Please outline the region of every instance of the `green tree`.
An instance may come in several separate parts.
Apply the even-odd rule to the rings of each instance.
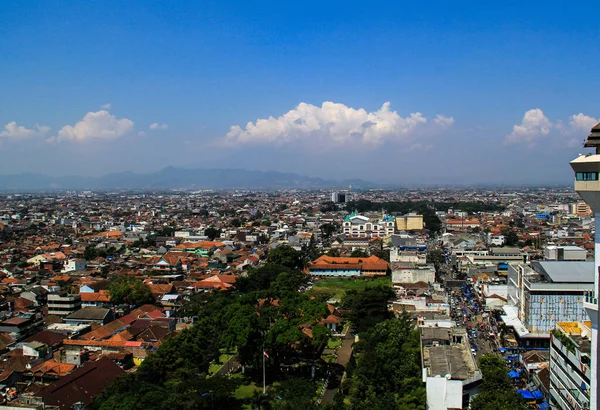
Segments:
[[[321,232],[323,233],[323,237],[325,238],[329,238],[338,230],[338,226],[334,224],[328,223],[321,225]]]
[[[334,257],[339,257],[341,254],[340,250],[337,248],[333,248],[329,250],[328,250],[326,254],[329,256]]]
[[[112,304],[127,304],[139,306],[145,304],[153,302],[153,297],[149,287],[140,280],[129,276],[118,276],[112,279],[111,279],[108,285],[108,291]]]
[[[471,400],[471,410],[478,410],[497,409],[502,410],[523,410],[527,409],[527,405],[521,398],[517,396],[510,380],[507,374],[506,367],[501,357],[497,355],[485,355],[480,358],[479,363],[483,376],[483,381],[480,393]]]
[[[284,266],[289,268],[302,270],[306,264],[301,252],[297,251],[291,247],[286,245],[282,245],[268,252],[267,258],[268,262],[274,264]]]
[[[209,227],[205,229],[204,233],[205,237],[206,235],[210,241],[212,241],[220,235],[220,231],[213,227]]]
[[[350,311],[347,315],[358,332],[365,332],[379,322],[390,318],[391,314],[387,307],[388,305],[388,300],[392,299],[395,295],[391,287],[377,286],[375,287],[367,287],[363,290],[356,290],[352,289],[347,291],[342,300],[342,306]]]
[[[304,378],[291,376],[282,380],[275,389],[276,401],[274,399],[273,408],[279,410],[303,410],[315,407],[314,397],[316,388],[315,383]]]
[[[350,257],[357,258],[368,258],[369,256],[368,252],[362,249],[355,249],[351,252]]]
[[[353,409],[425,409],[425,390],[422,384],[420,374],[420,343],[418,331],[414,329],[407,315],[403,315],[398,319],[389,319],[378,323],[373,327],[363,333],[360,342],[356,345],[354,358],[347,367],[348,377],[344,387]]]
[[[88,261],[92,260],[99,256],[99,252],[98,251],[94,246],[90,245],[84,249],[84,253],[83,257]]]
[[[444,259],[443,252],[439,249],[436,248],[434,249],[429,250],[426,256],[426,262],[429,263],[434,264],[437,270],[441,264],[445,261]]]
[[[515,231],[511,229],[512,230],[507,230],[503,232],[503,233],[505,237],[505,244],[508,246],[513,246],[517,245],[519,241],[519,237]]]

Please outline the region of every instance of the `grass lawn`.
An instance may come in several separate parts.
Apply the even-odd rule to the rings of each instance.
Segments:
[[[243,400],[252,398],[253,395],[255,391],[261,391],[262,393],[262,387],[257,387],[255,383],[251,383],[247,385],[242,385],[238,387],[238,388],[235,392],[235,398],[238,399]]]
[[[327,348],[330,349],[334,349],[341,346],[342,344],[342,340],[339,338],[329,338],[328,342],[327,343]]]
[[[221,354],[219,357],[219,361],[222,365],[223,364],[229,360],[233,355],[234,354]]]
[[[209,367],[208,373],[212,376],[213,375],[221,368],[222,364],[212,363],[211,363]]]
[[[217,364],[214,362],[210,364],[208,371],[208,375],[211,376],[215,374],[224,364],[228,360],[234,355],[232,354],[224,353],[219,356],[219,360]]]
[[[324,354],[320,357],[327,363],[335,363],[337,359],[337,358],[335,355],[331,354]]]
[[[240,373],[236,373],[232,375],[231,374],[230,378],[238,379],[242,379],[243,384],[238,387],[235,392],[236,399],[243,400],[250,399],[253,395],[256,390],[262,392],[262,386],[258,386],[248,378]]]
[[[333,298],[337,299],[341,299],[347,290],[362,290],[368,287],[381,286],[391,287],[391,277],[379,277],[377,278],[322,278],[314,281],[313,288],[309,291],[316,294],[329,293],[334,295]]]

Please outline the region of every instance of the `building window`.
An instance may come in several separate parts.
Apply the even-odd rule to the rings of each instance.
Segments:
[[[597,181],[598,179],[598,173],[596,172],[577,172],[576,175],[576,180],[579,181]]]

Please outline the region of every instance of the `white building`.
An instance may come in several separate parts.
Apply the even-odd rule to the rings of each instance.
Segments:
[[[394,234],[394,225],[395,221],[393,217],[385,214],[380,217],[369,217],[352,213],[346,217],[342,225],[343,231],[346,237],[366,237],[370,238],[375,237],[382,237]]]
[[[544,250],[544,260],[567,261],[585,261],[587,256],[587,252],[585,249],[575,246],[557,246],[553,245],[547,246]]]
[[[419,282],[423,282],[431,284],[435,282],[435,267],[432,265],[410,266],[394,265],[392,267],[392,283],[397,284],[397,283],[408,284]]]
[[[82,259],[78,258],[76,259],[70,259],[66,261],[65,260],[64,266],[62,270],[63,273],[74,271],[82,271],[86,269],[86,263],[85,259]]]

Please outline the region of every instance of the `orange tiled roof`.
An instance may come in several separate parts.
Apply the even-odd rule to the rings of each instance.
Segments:
[[[57,362],[55,359],[50,359],[32,368],[31,371],[33,373],[40,373],[40,375],[53,375],[62,377],[68,374],[76,367],[74,364],[62,363]]]
[[[103,340],[99,341],[85,340],[81,340],[65,339],[63,344],[69,346],[84,346],[107,347],[142,347],[142,342],[132,341],[121,341]]]
[[[101,290],[97,293],[85,292],[79,293],[82,302],[95,302],[106,303],[110,302],[110,297],[107,291],[103,290]]]
[[[323,255],[309,264],[309,268],[336,269],[346,268],[367,270],[370,271],[381,270],[386,271],[389,267],[388,262],[378,257],[373,255],[366,258],[362,257],[355,258],[351,257],[332,257],[327,255]]]

